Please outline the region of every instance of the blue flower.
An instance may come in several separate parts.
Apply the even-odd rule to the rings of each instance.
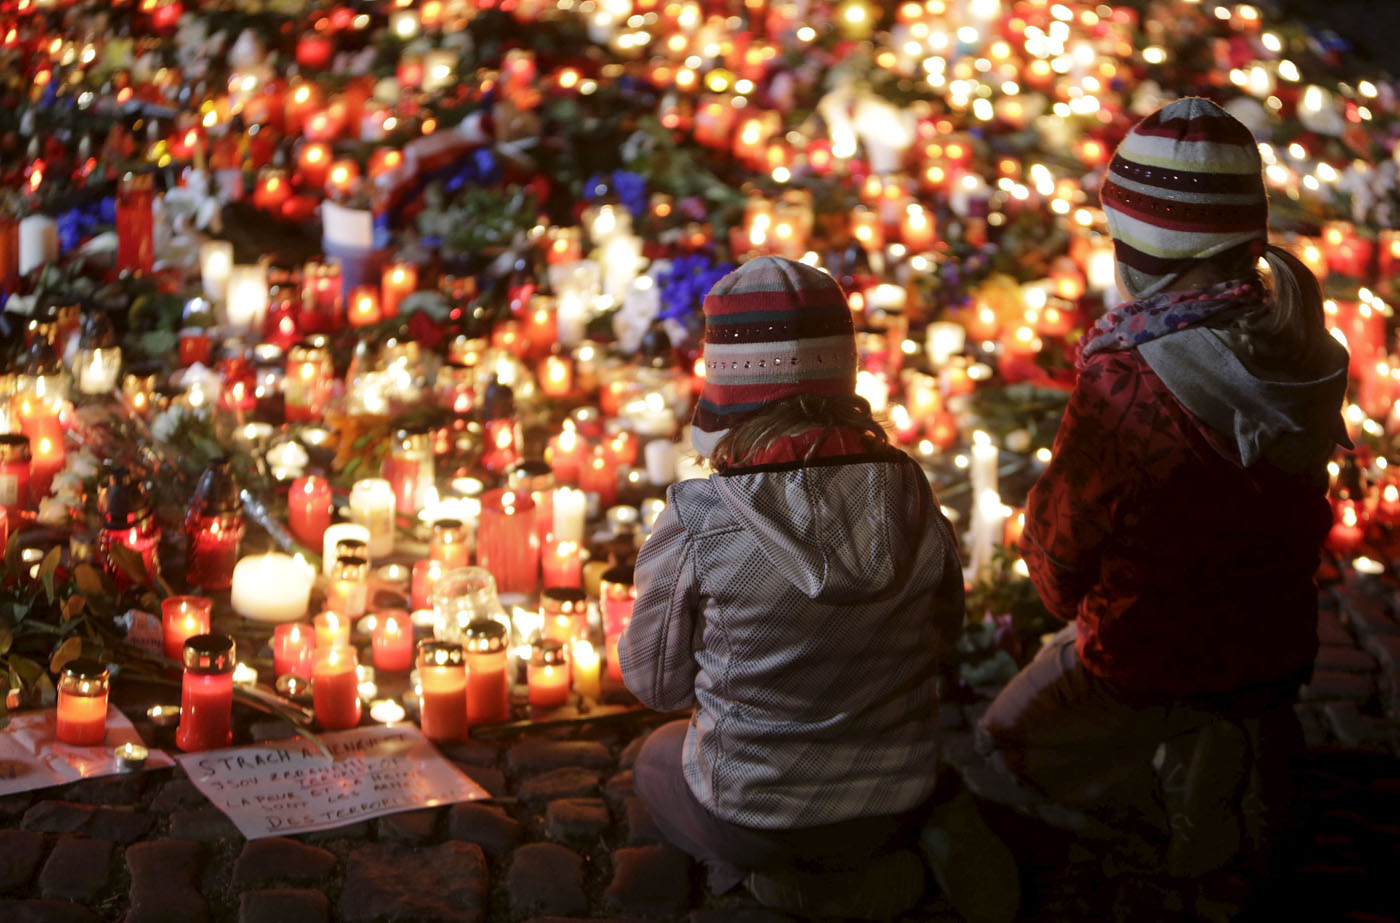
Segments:
[[[704,297],[717,282],[736,267],[730,263],[715,263],[709,255],[695,254],[675,258],[669,270],[659,275],[657,279],[661,294],[662,308],[658,315],[659,319],[679,319],[700,310]]]

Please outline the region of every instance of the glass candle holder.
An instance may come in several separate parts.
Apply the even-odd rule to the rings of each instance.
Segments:
[[[618,642],[630,621],[637,593],[633,580],[634,572],[633,567],[614,567],[603,573],[600,585],[600,604],[607,654],[607,667],[609,677],[617,682],[623,680],[617,653]]]
[[[528,703],[533,708],[558,708],[568,704],[570,691],[570,671],[567,646],[562,640],[543,638],[532,644],[531,656],[527,668]]]
[[[577,542],[568,540],[550,540],[546,541],[541,553],[541,567],[543,586],[550,588],[581,588],[582,574],[582,550]]]
[[[127,173],[120,179],[117,190],[115,222],[118,240],[116,266],[119,272],[126,271],[148,273],[152,270],[154,259],[154,230],[153,207],[155,193],[153,173]]]
[[[312,659],[312,689],[313,707],[317,721],[324,730],[340,730],[357,726],[361,718],[361,707],[358,686],[356,650],[350,645],[323,648],[318,647]]]
[[[467,737],[467,715],[468,681],[465,655],[461,645],[453,642],[426,640],[419,643],[417,664],[420,687],[420,725],[425,736],[436,741],[456,741]]]
[[[182,655],[184,668],[180,720],[176,735],[177,747],[187,752],[226,747],[231,741],[231,715],[235,661],[235,645],[232,639],[223,634],[198,634],[186,640]]]
[[[230,588],[239,548],[245,529],[238,486],[234,480],[228,457],[215,460],[199,479],[184,526],[188,544],[186,580],[189,585],[209,590],[225,590]]]
[[[527,492],[535,507],[535,525],[539,538],[542,543],[552,534],[554,525],[553,502],[555,483],[554,475],[548,464],[534,459],[520,462],[511,468],[507,476],[507,486],[513,490]]]
[[[0,505],[4,510],[9,521],[17,526],[21,514],[31,507],[30,493],[31,463],[30,441],[25,435],[17,433],[0,433]]]
[[[290,422],[311,422],[321,420],[334,383],[333,367],[328,346],[323,338],[314,338],[293,346],[289,350],[282,387],[284,395],[286,420]]]
[[[381,474],[393,490],[397,512],[407,515],[415,515],[425,503],[429,490],[435,488],[435,466],[431,434],[426,429],[416,428],[405,428],[396,431]]]
[[[56,735],[60,742],[77,746],[99,746],[105,740],[109,690],[109,670],[105,664],[90,658],[77,658],[64,666],[58,685]]]
[[[275,627],[272,643],[275,676],[291,675],[310,677],[310,661],[315,644],[315,636],[313,628],[301,623],[284,623]]]
[[[351,620],[341,613],[328,610],[322,612],[313,619],[313,625],[315,632],[315,647],[321,649],[345,646],[349,644]]]
[[[499,601],[496,583],[490,572],[480,567],[469,567],[443,572],[436,581],[431,594],[431,600],[434,613],[434,635],[438,640],[461,641],[468,626],[475,621],[484,619],[496,621],[508,627],[508,619]]]
[[[288,498],[289,526],[294,537],[302,544],[313,549],[320,547],[325,533],[331,523],[332,495],[330,483],[325,478],[314,475],[309,475],[294,480],[290,488]]]
[[[182,595],[165,598],[161,603],[164,647],[165,656],[173,660],[180,660],[185,643],[190,637],[210,633],[212,603],[210,599],[192,595]]]
[[[468,673],[467,704],[467,720],[469,724],[504,722],[510,719],[507,666],[509,628],[497,620],[478,619],[468,624],[464,633],[464,644]]]
[[[552,586],[543,590],[541,597],[541,636],[565,642],[588,638],[588,597],[581,589]]]
[[[396,495],[389,481],[382,478],[367,478],[355,482],[350,492],[349,503],[353,520],[369,531],[369,550],[372,558],[380,558],[392,553],[394,545],[394,519]]]
[[[331,525],[325,530],[321,543],[324,575],[329,576],[338,557],[348,555],[372,558],[369,554],[370,531],[359,523],[337,523]],[[360,544],[351,546],[352,542]]]
[[[340,613],[353,620],[363,615],[367,609],[368,593],[369,561],[363,557],[338,557],[326,595],[326,605],[328,609]]]
[[[535,522],[535,505],[526,492],[498,488],[484,493],[478,527],[477,550],[479,564],[493,575],[501,592],[531,593],[538,583],[539,543]]]
[[[430,559],[415,562],[412,569],[411,584],[411,604],[414,610],[420,610],[425,609],[432,605],[433,593],[437,582],[445,571],[444,567],[440,562]]]
[[[469,564],[470,549],[465,525],[458,519],[438,519],[433,525],[429,555],[431,560],[440,563],[444,569],[453,569],[465,567]]]
[[[160,532],[145,492],[139,480],[130,477],[124,468],[113,468],[98,490],[98,508],[102,524],[98,536],[98,545],[104,568],[118,586],[123,588],[133,586],[140,582],[150,585],[159,571],[158,550]],[[146,576],[144,581],[139,581],[116,561],[116,546],[121,546],[140,558]],[[181,651],[178,646],[172,650],[167,649],[167,656],[178,660]]]
[[[385,672],[405,672],[411,669],[413,661],[413,625],[408,613],[401,610],[387,610],[378,613],[372,641],[372,657],[375,670]]]

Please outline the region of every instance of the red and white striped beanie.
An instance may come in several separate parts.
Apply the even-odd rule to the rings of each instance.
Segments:
[[[1111,161],[1100,193],[1123,282],[1133,298],[1143,298],[1162,291],[1201,262],[1237,263],[1243,270],[1264,253],[1267,246],[1268,205],[1257,143],[1246,126],[1211,101],[1189,96],[1166,105],[1130,129]]]
[[[692,444],[701,455],[709,457],[729,429],[747,416],[776,401],[800,394],[843,396],[855,394],[857,362],[852,316],[842,288],[828,274],[806,264],[778,257],[765,256],[751,260],[716,283],[703,302],[706,326],[703,356],[706,380],[693,415]]]

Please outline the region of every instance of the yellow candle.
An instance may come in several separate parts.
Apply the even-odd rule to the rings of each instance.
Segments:
[[[325,650],[349,646],[350,619],[340,613],[332,611],[326,611],[315,617],[313,621],[316,634],[316,645],[318,649]]]
[[[582,695],[597,700],[601,695],[600,674],[600,657],[590,642],[584,640],[574,641],[572,648],[573,658],[572,664],[574,689]]]

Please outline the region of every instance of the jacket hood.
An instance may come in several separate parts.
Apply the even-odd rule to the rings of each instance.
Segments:
[[[710,479],[726,508],[755,540],[771,565],[809,599],[832,603],[867,598],[899,585],[919,552],[928,515],[937,514],[925,475],[911,459],[894,449],[876,454],[824,458],[806,462],[733,470],[715,475]]]
[[[1348,352],[1328,335],[1326,339],[1326,370],[1319,378],[1260,378],[1239,359],[1220,332],[1203,326],[1194,326],[1140,345],[1140,354],[1187,410],[1216,430],[1233,437],[1242,463],[1248,468],[1264,457],[1288,471],[1304,471],[1326,460],[1334,444],[1352,448],[1341,413],[1347,386]]]

